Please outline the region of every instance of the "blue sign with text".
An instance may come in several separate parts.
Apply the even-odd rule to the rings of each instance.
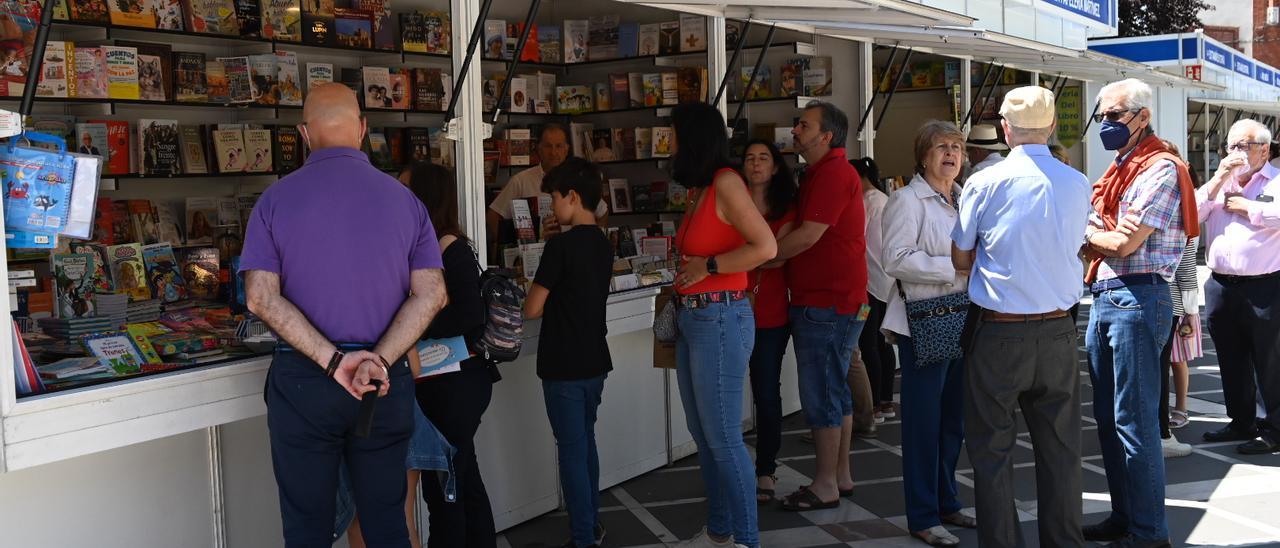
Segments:
[[[1274,73],[1272,70],[1257,64],[1255,67],[1255,79],[1262,83],[1269,85],[1273,84],[1274,77]]]
[[[1116,28],[1117,0],[1038,0],[1041,5],[1068,18],[1093,27]]]
[[[1204,48],[1203,57],[1206,62],[1230,70],[1232,69],[1232,64],[1233,54],[1228,50],[1208,42],[1204,40]]]
[[[1253,72],[1254,64],[1249,59],[1239,55],[1234,55],[1234,70],[1239,74],[1249,77],[1253,77]]]

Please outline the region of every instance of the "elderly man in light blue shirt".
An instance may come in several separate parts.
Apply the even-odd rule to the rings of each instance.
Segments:
[[[972,176],[960,197],[959,215],[953,233],[953,262],[958,271],[972,269],[968,292],[974,304],[970,317],[965,404],[966,445],[974,468],[980,547],[1024,546],[1013,496],[1012,461],[1016,437],[1015,406],[1021,405],[1035,447],[1040,546],[1083,547],[1081,532],[1080,421],[1077,332],[1068,309],[1078,302],[1082,292],[1080,251],[1090,210],[1091,188],[1085,176],[1053,158],[1046,145],[1056,126],[1053,93],[1036,85],[1009,91],[1001,107],[1002,125],[1011,151],[1004,161]]]

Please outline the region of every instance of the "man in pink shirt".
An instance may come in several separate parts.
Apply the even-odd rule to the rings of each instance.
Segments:
[[[1248,118],[1232,125],[1227,138],[1228,153],[1211,180],[1196,192],[1200,221],[1206,225],[1207,263],[1214,274],[1205,286],[1208,327],[1218,354],[1229,424],[1221,429],[1203,434],[1206,441],[1245,441],[1235,449],[1242,454],[1266,454],[1280,451],[1280,202],[1280,170],[1268,162],[1271,133],[1265,126]],[[1265,416],[1257,418],[1255,394],[1261,395]]]

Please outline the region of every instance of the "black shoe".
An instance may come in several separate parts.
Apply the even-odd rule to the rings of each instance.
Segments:
[[[1086,541],[1103,542],[1116,541],[1126,537],[1127,532],[1127,528],[1116,524],[1113,520],[1108,519],[1096,524],[1084,526],[1081,530]]]
[[[1248,455],[1264,455],[1274,453],[1280,450],[1280,443],[1273,443],[1269,441],[1264,437],[1259,437],[1236,447],[1236,451],[1241,454]]]
[[[1119,541],[1108,546],[1111,548],[1171,548],[1171,544],[1169,540],[1137,540],[1132,535],[1128,535]]]
[[[1237,429],[1229,425],[1220,429],[1203,433],[1203,441],[1210,442],[1241,441],[1250,441],[1257,437],[1257,433],[1256,429],[1244,430]]]

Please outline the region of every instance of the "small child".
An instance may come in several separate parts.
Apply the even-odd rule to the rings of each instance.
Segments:
[[[571,228],[548,241],[524,308],[526,318],[543,318],[537,360],[537,374],[542,380],[546,409],[557,444],[560,479],[570,518],[572,537],[565,548],[597,547],[603,540],[604,530],[598,523],[599,468],[594,429],[606,377],[612,366],[606,339],[605,311],[613,265],[613,247],[596,223],[595,210],[601,198],[602,174],[598,167],[584,159],[572,157],[546,174],[542,187],[552,195],[552,210],[560,225]]]

